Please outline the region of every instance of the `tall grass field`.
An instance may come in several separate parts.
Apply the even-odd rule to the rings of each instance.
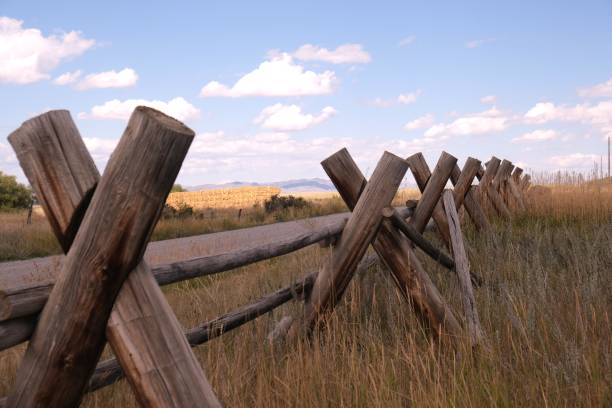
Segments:
[[[266,336],[283,316],[299,314],[303,304],[295,301],[194,349],[218,397],[226,407],[461,407],[484,406],[517,407],[612,407],[612,192],[607,184],[534,188],[527,196],[527,210],[507,222],[491,216],[493,230],[490,234],[476,233],[466,215],[462,226],[472,270],[484,278],[484,285],[474,291],[487,345],[474,351],[464,346],[452,349],[432,341],[394,285],[388,271],[380,263],[355,276],[338,307],[312,340],[298,339],[270,344]],[[200,278],[163,288],[171,305],[186,329],[250,302],[321,267],[329,257],[329,250],[315,245],[297,252],[211,277]],[[160,220],[153,239],[164,239],[332,213],[346,210],[338,196],[317,198],[310,207],[269,212],[255,208],[238,216],[234,209]],[[32,225],[25,225],[25,213],[0,214],[0,259],[7,261],[61,252],[43,218],[35,217]],[[138,406],[126,380],[85,396],[83,407],[133,407]],[[459,318],[463,315],[456,276],[418,253],[430,275]],[[26,345],[21,345],[0,353],[0,394],[7,395]],[[405,193],[397,203],[417,196]]]

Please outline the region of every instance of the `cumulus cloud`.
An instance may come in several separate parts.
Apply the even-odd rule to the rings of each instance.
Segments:
[[[302,113],[302,109],[297,105],[285,105],[278,103],[264,108],[257,118],[255,118],[254,123],[259,124],[265,128],[280,131],[292,131],[303,130],[317,125],[327,120],[336,114],[337,112],[333,107],[329,106],[325,107],[319,115],[308,114]]]
[[[536,142],[553,140],[558,138],[558,133],[554,130],[547,129],[549,130],[537,130],[530,132],[524,134],[518,137],[512,139],[512,142],[516,143],[527,142]]]
[[[0,82],[23,84],[31,83],[50,78],[49,72],[55,68],[62,62],[72,57],[80,55],[95,45],[95,40],[83,38],[81,32],[73,31],[59,35],[52,35],[45,37],[39,29],[23,28],[23,21],[5,17],[0,17]]]
[[[573,154],[553,156],[548,159],[548,163],[549,163],[557,167],[568,168],[577,168],[584,169],[589,168],[593,166],[593,162],[596,162],[600,157],[594,154],[572,153]]]
[[[432,126],[434,122],[434,115],[430,114],[422,116],[409,122],[404,125],[404,130],[409,131],[425,128]]]
[[[524,119],[526,123],[546,123],[552,121],[574,122],[591,125],[597,129],[604,135],[612,135],[612,99],[595,104],[586,103],[573,106],[557,105],[550,102],[541,102],[537,104],[524,114]]]
[[[348,148],[352,156],[364,171],[374,168],[384,150],[391,151],[403,158],[422,149],[410,141],[379,137],[355,138],[341,136],[314,138],[298,138],[284,132],[266,132],[253,135],[229,135],[222,131],[197,134],[185,161],[180,177],[201,179],[202,175],[206,175],[207,180],[225,181],[242,180],[257,181],[286,179],[290,178],[323,176],[319,162],[324,158],[344,147]]]
[[[605,97],[612,97],[612,77],[608,81],[595,85],[591,87],[583,88],[579,89],[578,92],[579,96],[588,98]]]
[[[331,50],[310,44],[305,44],[300,47],[292,54],[294,58],[304,61],[320,61],[335,64],[363,64],[368,63],[372,60],[370,54],[364,50],[362,44],[346,44],[338,46],[335,50]]]
[[[137,74],[132,68],[125,68],[118,72],[114,70],[89,74],[80,80],[82,73],[80,70],[65,73],[57,77],[54,81],[55,84],[60,85],[76,84],[75,88],[79,90],[85,90],[95,88],[121,88],[134,86],[139,78]]]
[[[81,77],[82,72],[80,70],[76,70],[78,71],[68,72],[62,74],[56,78],[55,78],[53,82],[58,85],[66,85],[74,83]]]
[[[497,99],[495,95],[489,95],[482,97],[480,100],[481,103],[486,104],[492,104],[494,105],[497,101]]]
[[[211,81],[200,90],[200,97],[236,97],[259,96],[299,96],[329,94],[333,91],[336,80],[335,73],[329,70],[319,73],[305,69],[301,66],[294,63],[292,56],[286,53],[272,56],[269,60],[262,62],[259,67],[240,78],[233,86],[229,87],[216,81]]]
[[[462,116],[449,123],[441,123],[432,125],[424,134],[425,138],[438,139],[446,139],[452,136],[474,135],[494,133],[500,132],[508,128],[509,118],[496,108],[492,108],[478,113]]]
[[[496,41],[496,38],[487,38],[483,39],[477,39],[469,41],[465,43],[465,47],[468,48],[472,49],[477,48],[488,43],[492,43]]]
[[[86,77],[77,84],[76,88],[80,90],[85,90],[95,88],[121,88],[134,86],[139,78],[137,74],[132,68],[125,68],[118,72],[114,70],[97,73],[88,74]]]
[[[378,97],[371,101],[371,104],[375,106],[385,108],[390,107],[397,104],[411,104],[415,102],[422,93],[421,89],[416,91],[408,93],[404,93],[399,95],[393,99],[385,99]]]
[[[410,36],[403,38],[399,41],[398,45],[399,47],[403,47],[407,46],[411,44],[416,40],[416,36],[414,35],[410,35]]]
[[[116,99],[108,101],[101,105],[94,106],[89,113],[80,113],[78,118],[93,119],[108,119],[127,120],[135,108],[141,105],[151,107],[161,111],[181,121],[185,121],[199,117],[200,111],[182,97],[177,97],[166,102],[157,100],[131,99],[123,101]]]
[[[94,137],[84,137],[83,139],[86,146],[88,150],[95,162],[99,170],[102,171],[104,168],[110,156],[115,149],[118,143],[119,139],[114,139]]]

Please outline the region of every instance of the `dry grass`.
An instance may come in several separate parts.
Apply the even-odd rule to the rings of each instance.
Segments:
[[[249,208],[255,205],[261,205],[264,201],[281,192],[280,188],[265,186],[258,186],[256,187],[244,187],[206,190],[189,192],[175,192],[170,194],[167,200],[167,204],[176,208],[186,205],[198,210],[210,208],[214,209],[219,208]]]
[[[196,353],[224,406],[264,407],[359,406],[368,407],[445,406],[551,406],[612,406],[612,337],[609,312],[612,305],[612,194],[596,189],[581,190],[568,188],[533,197],[528,211],[510,223],[496,222],[492,236],[477,235],[468,225],[465,232],[472,268],[486,279],[486,285],[475,292],[482,324],[488,340],[488,351],[473,353],[463,349],[460,355],[431,344],[406,304],[402,301],[384,268],[375,267],[355,278],[325,330],[310,344],[304,341],[270,346],[265,340],[267,333],[284,314],[299,312],[300,304],[293,303],[197,348]],[[254,264],[222,275],[177,284],[165,289],[170,302],[185,327],[205,321],[255,299],[320,266],[327,256],[327,251],[314,246],[284,257]],[[136,406],[128,385],[123,381],[86,397],[84,405],[89,407]],[[460,310],[454,277],[425,259],[432,277],[458,315]],[[0,393],[5,394],[10,387],[23,347],[0,353]]]

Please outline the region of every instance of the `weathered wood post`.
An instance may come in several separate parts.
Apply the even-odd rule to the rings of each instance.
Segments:
[[[309,301],[305,306],[304,317],[304,327],[309,331],[318,324],[323,314],[334,306],[346,288],[359,262],[365,253],[368,246],[375,236],[382,222],[382,209],[390,204],[394,197],[408,167],[406,161],[390,153],[385,152],[379,162],[372,176],[371,181],[364,189],[358,202],[343,231],[340,239],[328,262],[319,273],[311,293]]]
[[[458,211],[462,204],[462,202],[478,231],[486,231],[490,229],[490,225],[478,201],[477,192],[473,189],[472,182],[481,168],[480,161],[469,156],[461,171],[456,163],[450,177],[454,187],[454,196]]]
[[[453,194],[450,190],[443,191],[443,201],[450,229],[452,249],[460,288],[460,292],[467,323],[468,332],[470,337],[472,346],[476,345],[482,341],[483,337],[482,331],[479,320],[472,286],[470,278],[469,263],[465,249],[458,216],[456,210]]]
[[[423,232],[427,223],[432,216],[437,226],[438,231],[445,245],[450,249],[450,238],[446,219],[442,205],[439,201],[442,192],[456,164],[458,159],[443,151],[433,172],[431,173],[422,153],[417,153],[407,158],[412,173],[422,194],[417,205],[413,216],[411,217],[410,222],[419,232]]]
[[[507,178],[506,182],[509,194],[509,195],[513,197],[514,202],[519,209],[519,210],[524,211],[525,209],[524,199],[522,194],[518,186],[517,181],[523,171],[519,167],[515,167],[515,168],[511,175]]]
[[[504,159],[501,163],[496,175],[493,179],[491,184],[494,189],[499,193],[507,207],[510,208],[512,202],[509,196],[506,181],[510,175],[514,166],[509,160]]]
[[[152,109],[140,107],[134,111],[126,130],[88,207],[89,199],[97,182],[98,173],[82,142],[62,144],[79,135],[67,112],[58,112],[31,122],[11,137],[26,171],[38,190],[50,196],[40,195],[55,231],[68,254],[59,277],[44,309],[18,372],[16,384],[8,400],[8,406],[77,406],[105,343],[104,330],[116,297],[126,276],[141,260],[144,249],[193,137],[193,132],[180,123]],[[173,316],[145,264],[141,264],[133,274],[140,278],[130,280],[123,289],[123,298],[133,303],[124,307],[126,300],[117,308],[122,314],[111,319],[109,325],[116,324],[109,332],[109,340],[115,346],[115,352],[124,358],[126,371],[143,375],[141,384],[162,385],[164,380],[151,381],[155,374],[147,371],[156,367],[151,361],[145,367],[139,360],[145,353],[128,356],[124,354],[152,345],[151,341],[122,345],[118,340],[140,342],[146,338],[146,330],[155,330],[154,325],[167,323],[174,319],[155,320],[164,316]],[[201,381],[184,378],[177,380],[209,388],[204,392],[189,390],[183,383],[181,391],[205,397],[197,403],[216,407],[218,403],[194,358],[191,362],[174,359],[188,355],[181,351],[163,363],[175,361],[182,367],[190,367],[184,373],[199,376]],[[159,401],[156,389],[148,390],[153,400],[143,399],[136,388],[140,403],[153,405],[180,404],[186,400]],[[38,160],[41,155],[49,154],[48,148],[57,153],[60,161],[57,165]],[[177,367],[159,367],[159,374],[180,372]],[[59,190],[48,189],[43,184],[49,181]],[[151,351],[169,353],[167,347]],[[177,324],[168,328],[173,332],[180,328]],[[27,150],[30,143],[39,151]],[[45,138],[44,132],[56,137]],[[167,327],[157,327],[159,333]],[[140,332],[140,337],[129,337]],[[154,358],[159,363],[160,355]],[[127,320],[137,318],[133,323]]]
[[[528,174],[521,179],[521,185],[520,187],[522,192],[525,193],[529,188],[531,184],[530,179],[531,181],[531,176]]]
[[[486,165],[486,169],[481,177],[479,186],[480,186],[481,197],[483,204],[486,203],[486,196],[490,200],[498,214],[503,218],[510,219],[511,215],[509,210],[497,190],[492,186],[492,182],[498,173],[501,161],[497,158],[493,156]]]
[[[409,241],[388,221],[384,221],[381,226],[372,244],[379,257],[388,267],[403,297],[414,305],[418,317],[426,326],[432,328],[435,335],[439,336],[444,333],[453,336],[459,335],[460,327],[451,310],[421,265],[412,248]],[[324,169],[348,207],[352,210],[361,199],[362,191],[374,182],[374,178],[368,183],[347,150],[342,149],[321,162]]]

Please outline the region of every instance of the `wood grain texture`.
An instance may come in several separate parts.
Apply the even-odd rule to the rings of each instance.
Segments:
[[[449,224],[451,236],[451,242],[460,289],[460,294],[467,323],[468,332],[473,347],[482,342],[483,336],[482,330],[480,324],[470,276],[468,257],[465,248],[458,215],[456,209],[456,204],[453,198],[453,193],[450,189],[443,192],[443,201]]]
[[[506,219],[512,218],[510,212],[503,199],[493,184],[493,181],[499,172],[501,161],[494,156],[487,162],[486,168],[479,184],[481,193],[481,202],[485,208],[489,208],[492,206],[500,216]]]
[[[479,186],[473,184],[470,188],[464,199],[464,204],[471,218],[476,226],[477,230],[482,231],[491,231],[491,225],[487,216],[481,205],[480,198],[480,191]]]
[[[64,110],[54,110],[25,121],[19,129],[9,135],[8,139],[16,154],[24,173],[28,179],[63,250],[67,253],[71,245],[100,176],[98,171],[68,111]]]
[[[42,314],[17,374],[16,385],[8,399],[8,406],[72,406],[77,405],[105,342],[104,331],[115,299],[127,275],[141,260],[147,242],[193,137],[193,132],[178,122],[152,109],[139,107],[135,111],[98,187],[66,258],[62,270]],[[70,145],[62,145],[65,151]]]
[[[531,176],[528,174],[526,174],[521,180],[520,190],[524,193],[528,190],[530,185],[531,185]]]
[[[517,184],[518,184],[519,181],[524,170],[521,168],[517,166],[512,173],[512,177]]]
[[[390,204],[408,168],[406,161],[390,153],[385,152],[376,167],[369,182],[363,191],[343,231],[340,239],[327,264],[323,267],[316,280],[309,300],[305,306],[303,321],[303,327],[308,331],[312,330],[319,322],[326,312],[333,308],[346,288],[367,248],[374,238],[382,221],[382,209]]]
[[[457,207],[458,212],[462,205],[465,207],[477,230],[482,231],[490,230],[490,224],[481,207],[472,185],[473,181],[481,167],[480,161],[476,159],[469,157],[461,171],[456,163],[450,177],[454,187],[454,197]]]
[[[443,151],[432,174],[429,168],[422,153],[417,153],[407,158],[412,173],[422,194],[413,216],[411,217],[410,222],[417,230],[422,233],[430,218],[433,217],[440,235],[446,246],[450,247],[448,226],[442,205],[440,201],[440,196],[450,177],[454,167],[458,159]]]
[[[515,205],[513,198],[510,193],[507,181],[510,177],[514,166],[511,161],[504,159],[501,164],[497,174],[492,183],[493,187],[495,188],[502,198],[504,202],[509,209],[514,209]]]
[[[425,326],[432,329],[435,336],[439,336],[444,333],[454,335],[459,334],[459,326],[452,312],[414,254],[409,240],[403,235],[388,220],[383,222],[372,244],[379,257],[389,269],[403,297],[414,307],[418,317]],[[349,208],[353,209],[361,199],[362,191],[375,180],[367,181],[346,149],[342,149],[322,162],[322,166],[328,175]],[[397,214],[396,210],[391,210],[392,214]],[[406,218],[398,214],[400,219]]]
[[[509,195],[513,198],[513,201],[515,205],[520,211],[524,211],[526,209],[523,196],[514,178],[511,177],[506,180],[506,183]]]

